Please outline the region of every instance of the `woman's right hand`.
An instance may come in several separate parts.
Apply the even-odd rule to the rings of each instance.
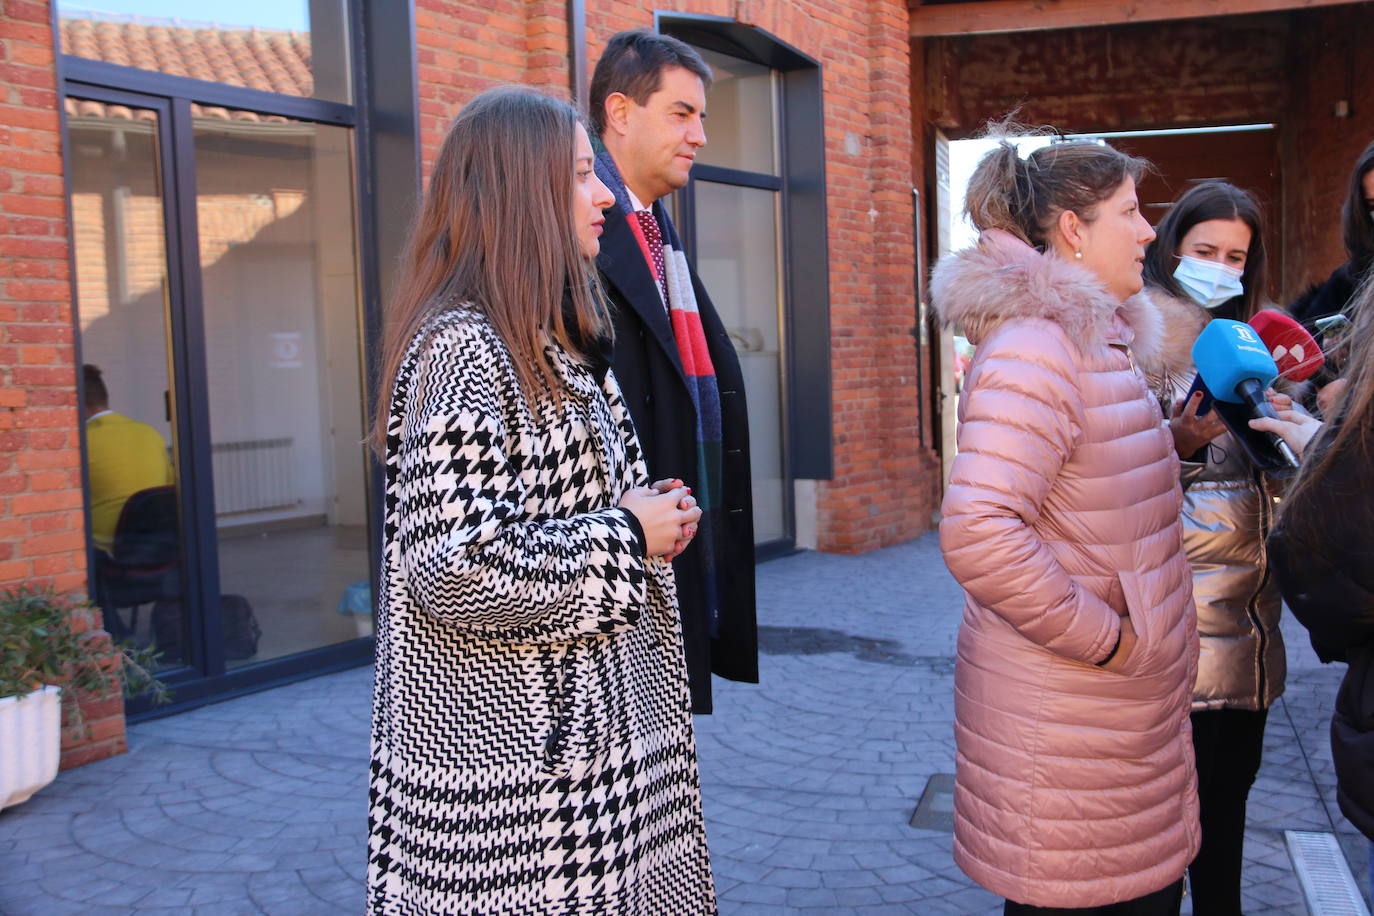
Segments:
[[[689,491],[684,487],[678,487],[660,493],[649,486],[627,490],[617,505],[631,512],[639,522],[644,533],[648,556],[659,557],[673,552],[676,544],[684,538],[684,526],[694,525],[700,518],[703,511],[697,506],[689,504],[689,508],[683,510],[680,506]]]
[[[1323,425],[1321,421],[1305,412],[1294,409],[1277,410],[1277,419],[1268,417],[1253,418],[1249,422],[1250,427],[1257,430],[1277,434],[1300,457],[1303,453],[1306,446]]]

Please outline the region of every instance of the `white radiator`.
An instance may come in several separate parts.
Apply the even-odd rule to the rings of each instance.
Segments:
[[[294,482],[293,437],[236,441],[216,443],[211,445],[216,509],[217,516],[292,507],[301,501]]]

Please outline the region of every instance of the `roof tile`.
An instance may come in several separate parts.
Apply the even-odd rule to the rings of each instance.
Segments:
[[[173,23],[62,18],[61,22],[62,44],[65,53],[116,64],[289,95],[308,97],[313,94],[310,35],[297,32],[235,27],[185,26]]]

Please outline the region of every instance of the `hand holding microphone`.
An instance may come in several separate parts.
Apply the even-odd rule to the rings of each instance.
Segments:
[[[1194,388],[1174,405],[1169,424],[1176,451],[1181,459],[1187,460],[1228,428],[1220,416],[1220,412],[1202,408],[1207,395],[1196,383]]]
[[[1318,389],[1316,397],[1317,408],[1321,416],[1326,417],[1331,416],[1335,404],[1348,386],[1348,378],[1341,377],[1335,379]]]
[[[1212,394],[1200,373],[1183,401],[1175,410],[1170,425],[1179,455],[1186,458],[1218,435],[1221,429],[1230,429],[1256,464],[1266,468],[1289,463],[1286,458],[1281,458],[1273,441],[1257,434],[1264,427],[1251,427],[1248,422],[1254,415],[1242,401],[1228,402],[1223,398],[1214,411]],[[1285,313],[1265,309],[1251,319],[1250,325],[1273,360],[1277,376],[1293,381],[1305,381],[1320,371],[1325,361],[1321,348],[1305,328]],[[1292,405],[1289,401],[1278,405],[1281,409]]]
[[[1264,309],[1249,321],[1270,351],[1281,377],[1296,381],[1306,381],[1322,370],[1326,361],[1320,345],[1304,327],[1287,313]],[[1281,437],[1298,456],[1302,455],[1307,445],[1322,426],[1322,422],[1294,404],[1291,398],[1270,392],[1269,397],[1277,417],[1261,417],[1249,420],[1250,428]],[[1329,408],[1329,401],[1344,388],[1344,379],[1337,379],[1318,392],[1318,403],[1324,412]]]
[[[1246,419],[1261,417],[1278,420],[1278,416],[1268,402],[1265,391],[1279,375],[1279,370],[1269,348],[1254,328],[1241,322],[1224,319],[1213,319],[1202,331],[1193,346],[1192,355],[1203,384],[1219,404],[1244,405]],[[1297,455],[1284,439],[1271,430],[1265,435],[1283,463],[1295,469],[1300,464]],[[1294,359],[1295,365],[1305,365],[1305,359]]]
[[[1249,420],[1249,426],[1253,429],[1280,437],[1298,456],[1302,455],[1311,439],[1320,431],[1323,425],[1321,421],[1301,409],[1278,409],[1275,417],[1260,417]]]

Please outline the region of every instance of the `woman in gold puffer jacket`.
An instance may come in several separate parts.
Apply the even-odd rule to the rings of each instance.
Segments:
[[[1198,417],[1201,394],[1187,397],[1196,372],[1190,349],[1205,325],[1214,317],[1245,321],[1253,315],[1263,289],[1264,251],[1259,208],[1247,192],[1220,181],[1196,185],[1178,199],[1160,224],[1145,261],[1146,290],[1164,322],[1164,371],[1156,381],[1161,397],[1172,409],[1171,429],[1182,465],[1184,540],[1192,570],[1200,648],[1192,716],[1201,809],[1202,849],[1188,870],[1195,912],[1227,916],[1240,914],[1240,880],[1247,797],[1259,769],[1267,710],[1283,692],[1287,662],[1280,630],[1281,599],[1264,547],[1274,514],[1273,487],[1212,410]]]

